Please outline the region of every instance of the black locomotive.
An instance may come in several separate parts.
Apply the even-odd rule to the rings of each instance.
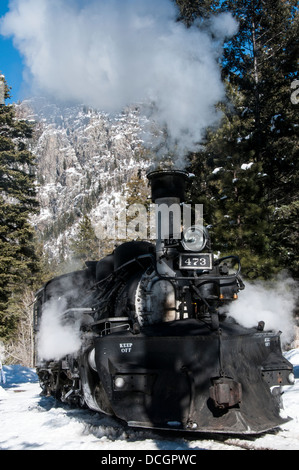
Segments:
[[[193,226],[183,232],[182,237],[175,233],[173,221],[169,217],[167,238],[161,228],[160,208],[183,203],[188,172],[163,170],[149,173],[153,201],[157,209],[157,243],[134,241],[122,244],[102,260],[87,262],[86,269],[54,278],[41,288],[37,294],[34,310],[35,330],[38,337],[43,314],[50,302],[63,300],[60,317],[63,324],[79,324],[80,346],[77,351],[58,359],[52,358],[42,359],[36,349],[36,366],[43,394],[53,395],[62,401],[117,417],[134,427],[140,427],[214,433],[257,434],[274,428],[286,421],[281,416],[281,387],[292,383],[292,366],[282,355],[279,332],[265,331],[263,320],[251,329],[242,327],[226,314],[224,306],[237,300],[238,291],[244,287],[240,274],[239,260],[235,256],[218,259],[212,254],[208,231],[202,226]],[[237,267],[232,272],[230,262]]]

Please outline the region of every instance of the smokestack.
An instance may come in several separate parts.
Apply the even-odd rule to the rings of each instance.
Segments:
[[[174,242],[181,238],[181,208],[180,203],[185,200],[185,188],[186,182],[189,178],[189,173],[182,170],[156,170],[148,174],[147,177],[151,185],[152,199],[156,206],[156,239],[164,243],[166,240]]]
[[[152,193],[152,201],[159,204],[159,200],[163,199],[164,204],[168,198],[172,202],[170,203],[177,202],[184,202],[185,196],[185,186],[186,182],[189,178],[188,172],[181,170],[157,170],[150,172],[147,176],[148,180],[150,181]]]

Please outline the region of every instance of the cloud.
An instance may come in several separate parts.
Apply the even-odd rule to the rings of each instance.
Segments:
[[[119,111],[127,105],[145,103],[144,111],[159,129],[167,126],[167,145],[173,149],[177,147],[179,152],[195,149],[203,134],[205,128],[216,123],[219,117],[213,105],[225,97],[218,61],[220,52],[219,46],[225,38],[237,32],[237,24],[230,14],[219,15],[202,29],[195,25],[187,29],[181,22],[176,22],[177,12],[175,3],[170,0],[88,0],[83,2],[71,0],[15,0],[10,3],[10,10],[1,21],[0,31],[4,35],[13,37],[14,43],[24,58],[34,90],[45,93],[58,100],[89,105],[106,112]]]

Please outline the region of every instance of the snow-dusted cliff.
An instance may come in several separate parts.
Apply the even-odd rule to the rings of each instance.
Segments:
[[[67,248],[69,237],[74,235],[79,221],[84,213],[89,215],[98,237],[102,238],[103,227],[111,216],[111,208],[117,211],[118,205],[124,203],[126,185],[137,171],[142,170],[143,177],[149,167],[148,152],[142,147],[142,130],[146,120],[139,115],[138,108],[127,108],[120,114],[113,116],[82,106],[64,107],[54,104],[49,104],[44,98],[22,102],[17,107],[17,116],[35,122],[35,131],[34,138],[30,143],[30,149],[36,156],[37,167],[38,197],[40,204],[40,214],[32,219],[38,231],[43,234],[45,245],[51,256],[57,257],[61,250]]]

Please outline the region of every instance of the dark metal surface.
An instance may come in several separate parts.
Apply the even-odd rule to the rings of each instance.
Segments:
[[[216,432],[250,434],[260,433],[278,426],[285,421],[279,416],[279,407],[263,376],[263,365],[271,355],[277,359],[272,364],[273,369],[284,368],[289,371],[293,368],[279,353],[279,338],[276,334],[262,333],[255,330],[246,331],[238,325],[221,326],[221,332],[211,333],[208,327],[196,321],[188,320],[167,325],[156,333],[154,327],[148,327],[139,335],[122,333],[108,336],[96,341],[96,360],[97,368],[115,415],[135,426],[147,426],[167,429],[175,425],[176,429],[190,430],[202,432]],[[118,389],[114,384],[117,377],[123,378],[124,385]]]

